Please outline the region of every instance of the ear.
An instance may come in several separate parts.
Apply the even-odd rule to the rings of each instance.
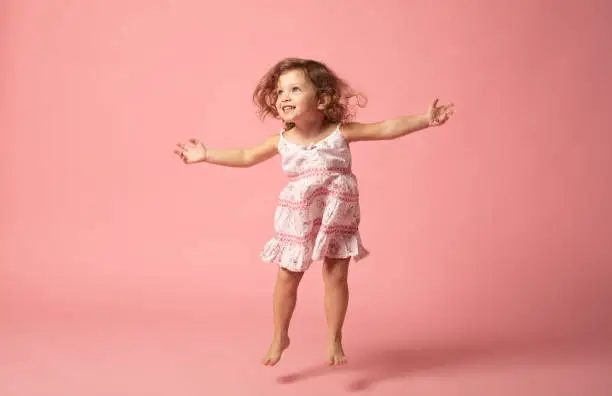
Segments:
[[[319,95],[317,107],[319,110],[323,110],[328,106],[331,101],[331,99],[330,95],[326,93],[323,93]]]

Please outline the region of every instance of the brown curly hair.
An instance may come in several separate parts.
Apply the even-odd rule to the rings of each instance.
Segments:
[[[291,58],[286,58],[274,65],[260,80],[253,93],[253,101],[257,107],[259,116],[263,121],[268,115],[276,119],[280,118],[276,108],[277,92],[277,83],[280,76],[286,72],[297,69],[303,70],[313,84],[317,97],[327,95],[330,99],[323,112],[325,120],[330,123],[347,122],[355,116],[354,107],[350,102],[351,98],[356,97],[358,107],[364,107],[365,103],[361,103],[360,99],[366,99],[364,95],[354,92],[348,84],[334,73],[331,69],[321,62],[309,59]],[[289,129],[294,127],[294,123],[286,123],[284,128]]]

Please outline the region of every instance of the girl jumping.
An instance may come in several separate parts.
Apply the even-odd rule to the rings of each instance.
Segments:
[[[332,366],[347,363],[342,344],[342,331],[349,299],[347,278],[350,258],[360,261],[369,254],[362,242],[359,231],[360,217],[359,195],[357,179],[352,171],[350,143],[362,141],[387,140],[399,138],[416,131],[443,124],[453,115],[453,104],[439,105],[436,98],[426,112],[373,123],[351,122],[350,99],[359,96],[325,64],[313,60],[289,58],[279,62],[264,75],[253,93],[253,99],[263,119],[270,116],[281,121],[283,125],[280,132],[272,135],[259,144],[250,147],[230,149],[212,149],[193,138],[185,144],[179,143],[174,151],[186,164],[205,163],[233,167],[251,167],[280,154],[282,170],[288,175],[288,181],[280,194],[275,214],[275,235],[264,245],[261,255],[263,261],[273,263],[279,266],[273,298],[274,334],[272,342],[263,360],[264,365],[275,365],[291,342],[288,333],[290,322],[296,303],[298,286],[305,272],[314,261],[321,260],[325,292],[324,303],[328,329],[326,347],[326,362]]]

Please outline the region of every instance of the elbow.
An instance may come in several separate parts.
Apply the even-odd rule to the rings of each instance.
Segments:
[[[393,119],[383,122],[381,129],[381,140],[392,140],[396,139],[402,135],[401,126],[397,120]]]
[[[375,124],[375,128],[370,132],[371,140],[391,140],[395,138],[394,133],[394,125],[392,120],[388,120]]]
[[[249,155],[249,153],[245,152],[243,152],[239,166],[240,167],[244,168],[248,168],[253,166],[257,163],[256,159],[253,155]]]

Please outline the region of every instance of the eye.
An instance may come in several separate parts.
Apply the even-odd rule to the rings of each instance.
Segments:
[[[293,87],[292,90],[294,92],[299,92],[300,90],[300,88],[298,87]]]
[[[279,95],[281,95],[283,92],[283,90],[278,90],[277,93]]]

